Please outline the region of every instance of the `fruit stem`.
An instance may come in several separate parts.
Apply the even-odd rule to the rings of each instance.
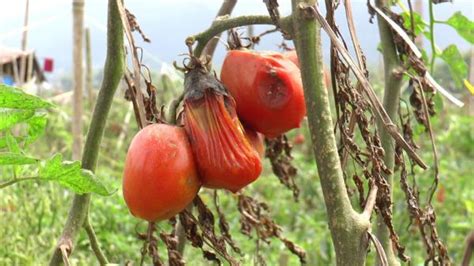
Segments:
[[[87,136],[82,159],[82,168],[94,171],[96,167],[100,145],[104,131],[106,122],[112,103],[113,97],[124,72],[123,26],[118,9],[117,0],[108,0],[107,51],[104,69],[104,75]],[[62,262],[62,254],[59,248],[61,246],[67,245],[69,251],[72,251],[72,247],[75,239],[80,230],[84,225],[88,212],[90,201],[90,194],[76,195],[74,197],[63,232],[58,241],[58,244],[53,255],[50,260],[50,265],[60,265]]]

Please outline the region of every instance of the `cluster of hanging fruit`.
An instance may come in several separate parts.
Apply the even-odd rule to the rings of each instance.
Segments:
[[[300,126],[306,112],[301,78],[295,51],[285,53],[269,52],[258,52],[246,50],[231,50],[227,54],[222,67],[220,81],[195,58],[191,59],[192,65],[186,68],[184,85],[185,89],[182,118],[183,127],[164,124],[152,124],[142,129],[132,140],[126,158],[123,183],[123,192],[125,200],[132,214],[147,221],[158,221],[170,218],[184,209],[195,197],[201,186],[214,189],[224,189],[235,193],[256,180],[261,173],[264,148],[263,137],[273,138]]]

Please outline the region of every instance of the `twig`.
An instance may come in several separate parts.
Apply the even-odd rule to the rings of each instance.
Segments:
[[[474,248],[474,231],[472,231],[466,238],[465,242],[466,246],[464,252],[461,266],[469,266],[473,252]]]
[[[11,185],[15,184],[22,181],[35,180],[37,180],[41,178],[36,176],[34,177],[29,177],[15,178],[11,180],[7,181],[3,183],[0,183],[0,189],[4,188]]]
[[[91,246],[91,248],[96,256],[98,261],[100,265],[104,265],[108,264],[108,261],[100,247],[99,244],[97,237],[89,219],[89,215],[87,215],[87,216],[84,223],[84,229],[85,229],[89,239]]]
[[[357,67],[349,54],[335,34],[331,29],[327,22],[321,14],[316,4],[312,8],[318,20],[321,24],[322,28],[326,31],[338,50],[361,84],[378,118],[383,122],[383,126],[387,131],[395,140],[419,166],[426,170],[427,166],[420,157],[414,150],[404,139],[402,135],[398,131],[396,125],[392,121],[384,109],[373,89],[371,85],[361,70]]]
[[[110,110],[115,92],[123,75],[124,63],[123,36],[123,31],[117,7],[116,0],[108,0],[108,14],[107,51],[103,79],[94,110],[85,145],[82,161],[82,168],[94,171],[96,167],[100,145],[105,128],[106,121]],[[58,246],[50,260],[50,265],[59,265],[62,260],[61,246],[66,245],[71,251],[75,238],[79,231],[83,226],[87,214],[90,201],[90,194],[80,195],[76,194],[69,212],[67,221],[57,245]]]
[[[376,237],[376,236],[369,232],[368,231],[368,236],[369,238],[373,243],[377,252],[380,264],[380,266],[387,266],[389,265],[387,257],[382,245]]]
[[[435,61],[437,54],[434,36],[434,25],[435,21],[433,7],[433,0],[429,0],[429,13],[430,19],[429,23],[430,33],[431,53],[430,70],[431,74],[432,72],[433,74]]]
[[[61,252],[63,262],[65,266],[70,266],[70,263],[68,257],[68,247],[65,245],[61,245],[59,248]]]
[[[412,41],[416,42],[415,41],[415,29],[414,14],[411,0],[406,1],[408,2],[410,18],[410,29],[412,33]]]
[[[145,114],[142,112],[145,110],[144,106],[144,102],[143,95],[147,93],[142,91],[141,86],[140,64],[138,60],[137,48],[136,48],[133,36],[132,37],[131,29],[127,15],[125,9],[123,5],[122,0],[116,0],[117,5],[120,16],[125,34],[127,38],[132,55],[133,73],[133,84],[136,90],[135,96],[137,100],[137,106],[138,104],[137,110],[139,115],[140,123],[143,127],[147,125],[146,120]]]
[[[429,202],[431,205],[432,198],[437,188],[439,180],[439,167],[438,154],[435,141],[434,133],[432,128],[431,123],[429,112],[426,99],[421,82],[417,79],[418,84],[419,84],[418,88],[420,92],[422,98],[422,102],[423,110],[425,117],[427,125],[431,143],[433,154],[433,160],[434,180],[433,185],[432,185],[428,203]]]
[[[360,45],[356,32],[352,13],[351,2],[350,0],[345,0],[344,3],[345,10],[346,12],[347,22],[353,46],[358,62],[360,69],[367,73],[365,66],[363,54]],[[348,132],[351,133],[354,131],[356,123],[356,112],[351,112],[349,123],[349,127]],[[348,150],[344,148],[341,163],[344,170],[347,161],[348,155]],[[356,91],[363,91],[359,82],[356,85]]]
[[[237,2],[237,0],[223,0],[223,2],[216,16],[216,19],[212,24],[218,23],[220,17],[228,15],[230,15],[235,6]],[[221,34],[217,34],[212,40],[210,40],[206,46],[203,51],[203,55],[212,57],[219,41],[219,38]]]
[[[348,27],[352,41],[353,46],[358,62],[360,69],[365,71],[366,72],[363,53],[360,46],[360,43],[357,36],[353,18],[351,5],[351,1],[349,0],[344,0],[344,6],[346,14]]]
[[[139,128],[143,128],[145,125],[145,121],[140,117],[144,117],[143,113],[143,109],[141,109],[137,100],[137,94],[142,94],[137,92],[137,87],[135,86],[129,70],[127,68],[124,73],[124,79],[127,84],[128,88],[129,88],[130,96],[135,116],[136,121]]]
[[[362,214],[367,217],[370,218],[376,203],[376,199],[378,190],[378,186],[374,184],[373,184],[371,188],[370,189],[365,205],[364,209]]]

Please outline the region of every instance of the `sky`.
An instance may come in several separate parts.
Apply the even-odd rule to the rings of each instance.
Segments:
[[[125,5],[137,18],[140,25],[152,42],[148,44],[138,41],[138,45],[144,48],[144,62],[154,69],[159,68],[163,62],[169,63],[182,60],[182,54],[187,51],[184,41],[186,37],[206,29],[212,21],[220,6],[222,0],[126,0]],[[35,50],[40,60],[49,57],[55,60],[55,70],[53,76],[71,71],[72,63],[72,1],[58,0],[30,0],[30,28],[28,38],[28,48]],[[94,69],[100,69],[103,65],[105,57],[106,39],[106,17],[107,0],[85,0],[85,26],[90,28],[92,44],[92,55]],[[0,18],[0,46],[20,47],[24,12],[26,0],[0,0],[0,8],[3,12]],[[369,63],[377,63],[381,55],[376,51],[379,40],[377,25],[369,23],[369,16],[365,0],[352,0],[355,22],[362,48],[365,52]],[[455,11],[460,11],[469,18],[474,18],[474,0],[454,0],[453,3],[438,4],[434,8],[436,20],[447,20]],[[436,45],[442,48],[454,43],[464,51],[468,50],[471,46],[466,41],[459,37],[455,31],[446,25],[437,24],[435,28]],[[232,15],[267,14],[266,8],[262,0],[239,0]],[[262,50],[276,50],[283,39],[278,32],[263,39],[257,49]],[[339,7],[336,17],[342,32],[349,39],[346,28],[344,10]],[[290,14],[291,10],[290,1],[279,0],[281,15]],[[226,50],[223,45],[219,45],[215,58],[215,65],[220,65]],[[329,52],[329,42],[326,36],[323,40],[324,53],[327,59]],[[258,33],[271,28],[270,26],[257,26],[254,31]],[[428,18],[426,9],[424,13],[424,19]],[[424,7],[428,7],[427,0]],[[136,40],[141,39],[136,35]]]

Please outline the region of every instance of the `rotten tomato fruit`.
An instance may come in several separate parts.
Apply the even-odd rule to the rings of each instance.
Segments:
[[[228,93],[225,87],[200,64],[186,71],[184,84],[185,88],[183,120],[185,129],[188,135],[198,168],[200,177],[205,187],[226,189],[235,193],[258,178],[262,170],[261,160],[259,155],[247,138],[235,110],[235,101]]]
[[[197,194],[201,185],[190,145],[184,129],[180,127],[162,124],[153,124],[142,129],[132,140],[126,157],[123,180],[123,193],[125,201],[132,215],[151,222],[169,219],[184,209],[194,198]]]
[[[246,50],[231,50],[227,54],[222,67],[221,74],[221,79],[225,86],[227,87],[237,103],[237,111],[240,118],[246,125],[270,138],[278,136],[294,128],[299,127],[306,113],[303,89],[301,79],[300,70],[293,62],[280,53],[272,52],[259,53]]]

